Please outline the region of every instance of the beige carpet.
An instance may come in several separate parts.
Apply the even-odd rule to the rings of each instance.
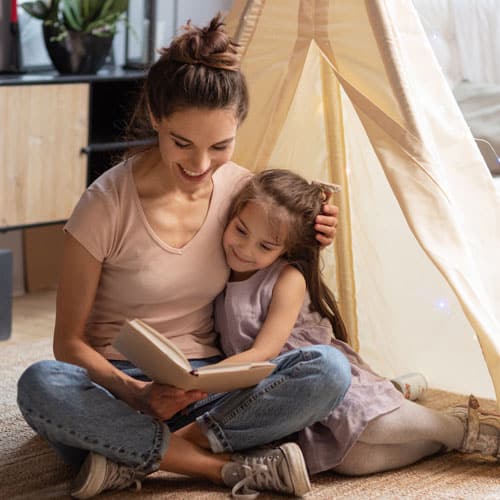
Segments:
[[[12,340],[0,343],[0,500],[68,498],[70,471],[43,441],[37,437],[24,422],[15,404],[15,384],[24,367],[37,360],[51,357],[51,347],[48,339],[30,341]],[[500,499],[500,465],[486,462],[475,458],[453,453],[427,460],[402,470],[360,478],[347,478],[325,473],[313,478],[313,491],[309,498],[322,499],[344,498],[355,499],[395,499],[399,498],[418,499]],[[207,499],[228,498],[228,491],[201,480],[193,480],[180,476],[159,473],[149,477],[144,483],[141,493],[127,492],[107,493],[103,498],[130,499],[134,498],[149,499],[169,498],[174,499]],[[439,391],[429,391],[422,403],[437,408],[444,408],[456,402],[463,402],[464,398]],[[262,500],[278,497],[278,495],[261,494]]]

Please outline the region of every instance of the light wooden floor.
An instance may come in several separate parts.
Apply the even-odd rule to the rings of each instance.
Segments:
[[[11,339],[17,341],[26,341],[35,340],[47,337],[52,337],[55,318],[55,309],[56,291],[51,289],[27,294],[13,298],[13,322]]]

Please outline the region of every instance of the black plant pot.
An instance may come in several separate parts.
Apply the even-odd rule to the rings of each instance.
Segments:
[[[43,31],[44,39],[49,56],[55,68],[62,74],[94,74],[102,67],[111,48],[113,40],[113,36],[101,37],[86,33],[72,31],[68,31],[67,36],[60,41],[51,41],[51,38],[58,35],[58,31],[51,26],[43,25]]]

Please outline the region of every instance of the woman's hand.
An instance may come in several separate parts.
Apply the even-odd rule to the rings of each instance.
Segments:
[[[337,206],[329,204],[324,204],[322,207],[322,212],[316,217],[315,222],[316,238],[320,243],[323,248],[329,246],[335,238],[338,221],[338,216],[339,210]]]
[[[151,415],[161,421],[167,420],[181,410],[185,408],[192,403],[207,397],[206,393],[196,390],[186,391],[167,385],[159,384],[155,382],[144,382],[142,387],[134,403],[135,408],[144,413]]]

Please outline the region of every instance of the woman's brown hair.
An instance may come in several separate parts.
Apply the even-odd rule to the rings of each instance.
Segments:
[[[226,31],[222,16],[219,12],[206,27],[197,27],[188,22],[183,28],[184,32],[175,38],[168,47],[159,50],[160,57],[150,68],[139,100],[130,120],[126,135],[128,140],[140,140],[156,135],[149,120],[149,111],[157,121],[177,111],[192,107],[211,109],[219,109],[234,108],[239,124],[245,119],[248,109],[248,92],[246,82],[239,65],[238,45],[233,42]]]
[[[345,342],[349,342],[348,334],[338,308],[334,295],[324,281],[321,271],[320,244],[316,239],[316,232],[314,228],[314,222],[316,217],[321,211],[323,200],[322,188],[318,185],[309,183],[302,177],[288,170],[278,169],[270,169],[254,175],[241,189],[232,202],[229,213],[229,221],[240,213],[249,202],[259,203],[265,210],[267,217],[267,221],[277,228],[286,223],[285,258],[303,274],[311,300],[311,309],[319,313],[330,321],[336,338]]]

